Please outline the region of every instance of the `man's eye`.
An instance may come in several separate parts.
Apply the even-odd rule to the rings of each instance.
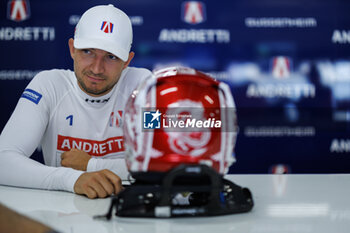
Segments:
[[[83,53],[86,54],[90,54],[92,52],[90,50],[86,49],[82,49]]]
[[[116,60],[118,58],[116,56],[112,55],[108,55],[108,58],[112,60]]]

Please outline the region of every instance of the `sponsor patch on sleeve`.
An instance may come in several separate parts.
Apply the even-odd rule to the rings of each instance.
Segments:
[[[35,103],[36,104],[38,104],[42,97],[42,94],[39,93],[31,89],[27,89],[29,88],[25,89],[21,97],[21,98],[25,98]]]

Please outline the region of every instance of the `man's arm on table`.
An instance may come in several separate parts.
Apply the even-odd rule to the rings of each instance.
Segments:
[[[128,180],[128,176],[129,174],[126,165],[124,157],[112,159],[107,158],[105,159],[99,158],[95,158],[89,155],[87,152],[80,150],[74,148],[69,151],[62,153],[61,158],[61,165],[65,167],[69,167],[78,170],[91,172],[100,170],[107,169],[113,172],[121,178],[121,180]]]
[[[70,168],[62,167],[51,167],[44,165],[29,158],[39,144],[42,138],[47,126],[49,118],[49,100],[43,97],[39,103],[35,105],[32,101],[24,98],[20,99],[12,115],[0,136],[0,184],[14,186],[54,190],[62,190],[84,194],[91,198],[104,196],[111,193],[108,188],[105,184],[107,182],[113,186],[113,192],[116,193],[122,189],[120,179],[116,174],[111,175],[105,175],[106,171],[102,171],[87,173]],[[41,92],[45,97],[50,95],[40,88],[35,89]],[[86,182],[91,182],[91,178],[94,182],[90,184]]]

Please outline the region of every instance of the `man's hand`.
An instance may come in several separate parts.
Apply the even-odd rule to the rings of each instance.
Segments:
[[[80,150],[74,148],[69,151],[65,152],[61,154],[61,165],[65,167],[69,167],[78,170],[86,171],[88,163],[91,157],[89,154],[84,151]]]
[[[109,170],[105,169],[100,171],[94,172],[90,172],[84,173],[79,177],[74,186],[74,192],[78,194],[83,194],[91,198],[103,198],[108,196],[112,194],[116,194],[124,189],[121,181],[120,177],[115,174]]]

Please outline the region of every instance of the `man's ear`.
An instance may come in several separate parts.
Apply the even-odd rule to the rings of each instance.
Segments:
[[[74,39],[72,38],[71,37],[68,41],[68,43],[70,54],[72,58],[73,60],[74,58],[75,49],[74,46]]]
[[[129,55],[128,59],[125,63],[124,65],[124,69],[129,65],[135,54],[134,52],[130,52]]]

